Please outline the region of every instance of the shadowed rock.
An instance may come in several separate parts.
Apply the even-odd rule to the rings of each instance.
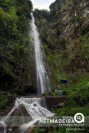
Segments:
[[[6,130],[6,126],[4,122],[0,122],[0,133],[7,133]]]

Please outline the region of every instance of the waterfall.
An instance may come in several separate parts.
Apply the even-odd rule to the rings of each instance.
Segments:
[[[45,98],[27,98],[21,97],[23,98],[16,98],[14,106],[10,112],[4,117],[0,120],[0,125],[4,127],[2,129],[3,133],[7,133],[6,129],[8,126],[8,122],[10,127],[10,122],[11,122],[12,126],[14,123],[13,124],[14,120],[14,119],[18,120],[17,117],[17,116],[13,118],[14,117],[12,117],[16,110],[18,111],[19,110],[23,111],[23,109],[24,108],[29,117],[30,117],[29,122],[25,122],[25,117],[23,113],[22,113],[23,115],[21,121],[22,123],[21,124],[17,122],[17,125],[20,126],[20,133],[25,133],[23,132],[28,130],[27,129],[31,127],[41,119],[44,118],[42,119],[47,119],[49,117],[53,117],[54,115],[54,113],[50,112],[47,108],[45,100]],[[36,68],[37,76],[37,80],[38,94],[42,94],[46,92],[50,92],[49,77],[48,79],[47,73],[44,66],[42,55],[41,46],[41,42],[39,36],[39,34],[37,28],[35,24],[35,20],[33,14],[30,16],[32,16],[31,29],[31,34],[33,41],[35,52]],[[9,122],[10,119],[11,121]],[[22,108],[20,107],[24,107]]]
[[[32,18],[31,27],[31,36],[33,41],[32,42],[34,46],[35,55],[36,67],[37,82],[38,94],[42,94],[48,92],[50,92],[51,89],[50,88],[49,79],[46,71],[44,65],[42,55],[41,45],[41,41],[39,35],[37,27],[35,24],[35,19],[33,15],[34,14],[31,14]]]

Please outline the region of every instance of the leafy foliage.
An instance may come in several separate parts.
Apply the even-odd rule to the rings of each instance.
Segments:
[[[16,96],[15,93],[13,96],[11,93],[2,91],[0,93],[0,109],[4,108],[8,105],[10,105]]]
[[[25,0],[1,0],[0,3],[0,74],[0,90],[7,91],[9,91],[8,90],[13,92],[18,90],[18,94],[19,92],[18,88],[23,88],[19,91],[22,91],[25,85],[27,81],[26,82],[27,77],[26,72],[27,67],[26,68],[25,65],[27,66],[27,65],[29,61],[28,61],[25,59],[29,56],[28,52],[26,53],[27,48],[30,49],[28,46],[29,46],[29,38],[28,34],[29,28],[29,22],[31,17],[30,16],[32,8],[32,4],[31,1],[27,0],[23,1]],[[27,64],[26,65],[26,60],[27,62]]]
[[[43,19],[41,18],[45,19],[43,18],[48,19],[49,19],[49,14],[50,16],[49,11],[45,10],[43,10],[35,9],[34,14],[34,16],[38,19]]]

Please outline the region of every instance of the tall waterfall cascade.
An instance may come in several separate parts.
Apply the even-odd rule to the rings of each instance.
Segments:
[[[16,98],[14,106],[10,112],[4,117],[0,120],[0,126],[3,126],[2,131],[3,133],[7,133],[7,129],[9,121],[9,120],[14,121],[12,115],[13,117],[16,110],[17,110],[18,113],[18,110],[23,111],[23,107],[30,118],[28,122],[25,122],[25,118],[24,114],[21,113],[22,117],[23,123],[22,122],[20,126],[19,130],[20,128],[20,133],[24,133],[26,131],[34,125],[39,120],[43,118],[43,119],[47,119],[47,118],[55,116],[53,115],[55,114],[51,112],[47,109],[46,105],[45,98],[33,98],[29,97],[31,98],[27,98],[21,97],[23,98]],[[32,31],[31,29],[31,35],[33,39],[33,41],[35,52],[36,68],[37,76],[37,80],[38,94],[42,94],[46,92],[49,92],[50,90],[49,79],[47,75],[47,73],[44,66],[42,55],[41,46],[41,42],[39,36],[39,34],[37,28],[35,24],[35,20],[33,14],[31,14],[32,18],[31,27]],[[10,122],[13,124],[15,123]],[[17,120],[17,115],[16,118]]]
[[[37,82],[38,94],[42,94],[48,92],[50,92],[51,89],[50,88],[49,79],[46,71],[44,66],[42,54],[41,45],[41,40],[40,39],[38,30],[36,25],[35,24],[35,19],[33,15],[34,14],[31,14],[32,18],[31,27],[31,35],[33,42],[32,42],[34,46],[35,55],[36,67]]]

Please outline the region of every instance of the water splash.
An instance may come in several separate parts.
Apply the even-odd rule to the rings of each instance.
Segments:
[[[42,98],[18,98],[15,100],[15,104],[12,110],[3,118],[2,119],[0,123],[4,125],[4,127],[6,127],[6,125],[8,122],[11,116],[13,116],[13,114],[17,108],[20,108],[20,106],[23,106],[26,110],[28,114],[30,117],[30,121],[27,123],[22,123],[24,124],[20,125],[20,129],[22,133],[23,132],[27,130],[28,130],[28,128],[32,127],[35,123],[43,118],[44,119],[48,119],[46,118],[54,116],[54,113],[51,112],[45,108],[40,105],[44,105],[44,106],[46,105],[42,103],[45,103],[45,99],[44,98],[40,99]],[[6,133],[6,129],[4,131],[4,133]],[[44,102],[41,101],[43,100]]]
[[[35,51],[35,55],[36,67],[37,78],[37,82],[38,94],[42,94],[48,92],[50,92],[51,89],[50,88],[49,79],[46,71],[44,65],[42,56],[41,43],[37,27],[35,24],[35,19],[33,15],[34,14],[31,14],[32,18],[31,27],[32,31],[31,29],[31,38],[32,36]]]

